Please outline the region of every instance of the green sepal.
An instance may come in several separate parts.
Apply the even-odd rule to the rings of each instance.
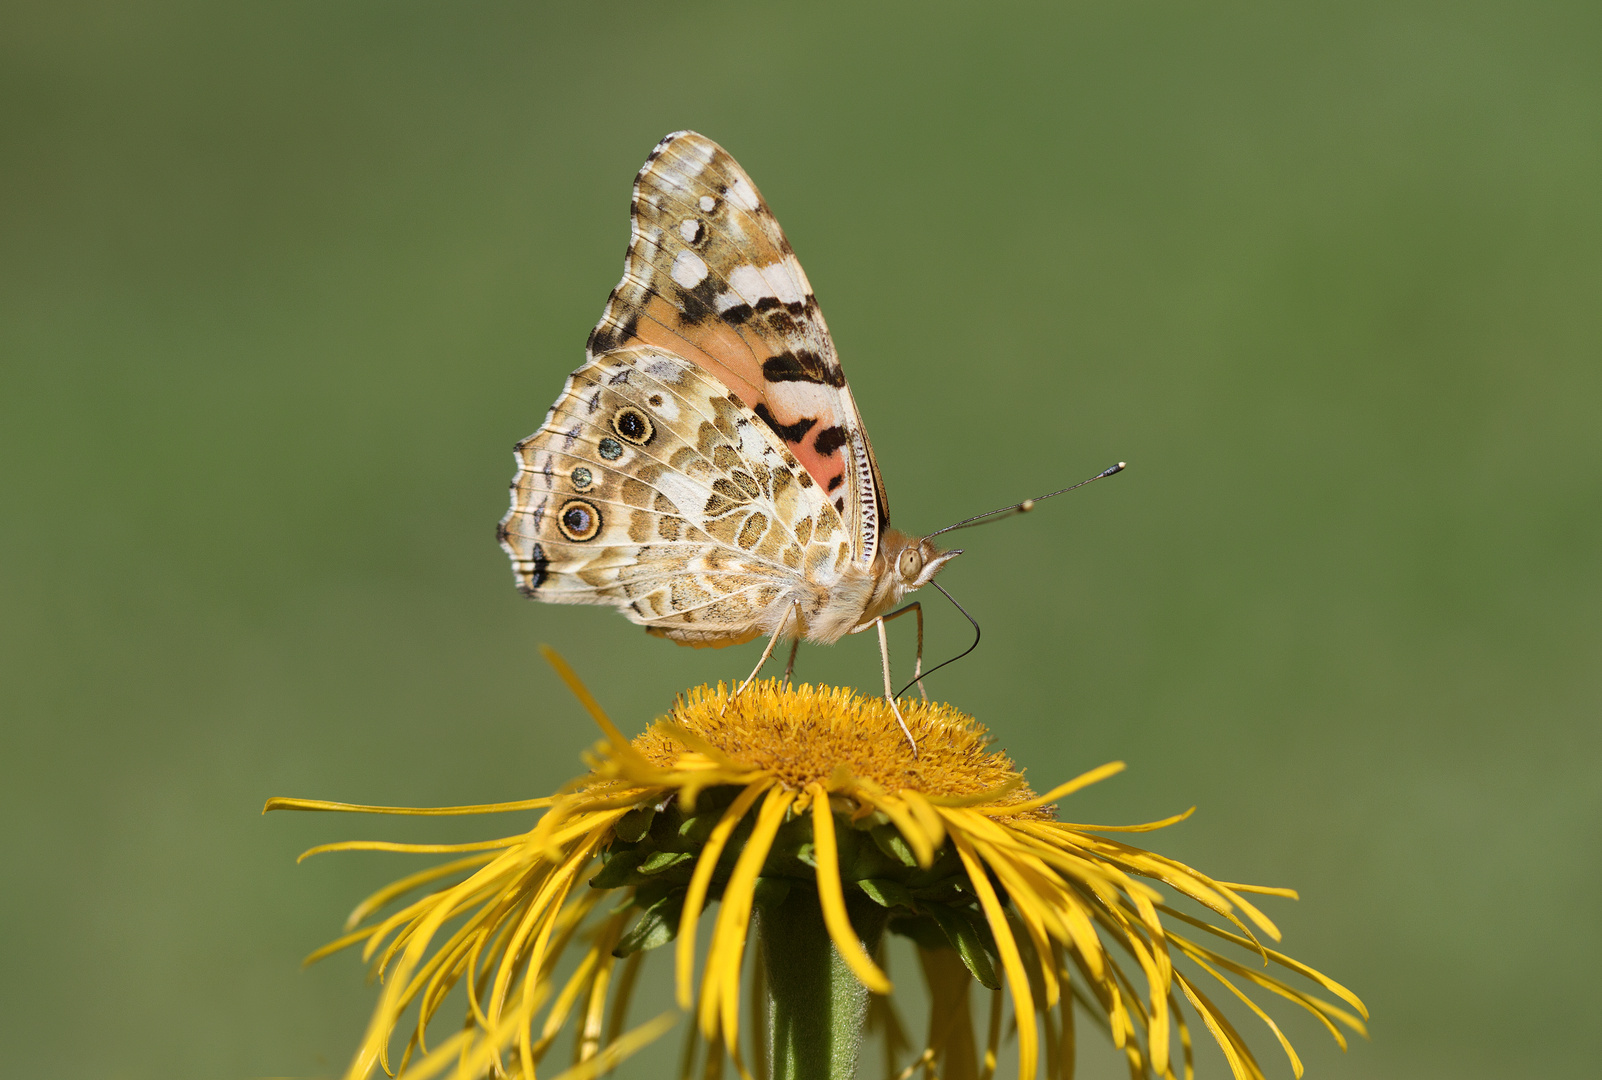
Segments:
[[[883,907],[890,908],[900,907],[910,909],[914,907],[913,895],[900,883],[890,879],[880,878],[865,878],[854,883],[874,901]]]
[[[628,811],[613,827],[614,834],[620,839],[628,843],[635,843],[642,839],[650,829],[656,812],[653,806],[641,806]]]
[[[758,878],[754,887],[753,902],[756,907],[769,908],[783,903],[791,891],[792,879],[782,877],[764,876]]]
[[[908,867],[917,866],[917,859],[905,839],[897,829],[890,825],[879,825],[868,830],[870,836],[878,848],[887,856]]]
[[[959,907],[973,902],[972,897],[963,893],[954,879],[949,878],[930,884],[920,884],[909,882],[908,886],[912,894],[917,900],[948,904]]]
[[[997,989],[1000,985],[983,936],[965,912],[945,905],[925,902],[919,906],[931,915],[943,931],[951,946],[955,948],[966,966],[975,979],[988,989]]]
[[[589,884],[592,888],[610,889],[638,883],[637,868],[642,858],[642,853],[634,849],[614,849],[607,857],[601,869],[590,879]]]
[[[684,888],[676,888],[644,908],[639,918],[621,938],[612,953],[614,957],[623,958],[640,951],[653,949],[672,941],[676,936],[687,892]]]
[[[634,889],[629,899],[614,910],[619,912],[631,907],[647,909],[676,891],[683,891],[686,887],[684,883],[657,878],[648,880]]]
[[[706,841],[722,816],[722,809],[715,812],[703,812],[687,815],[678,822],[675,832],[679,841],[692,844],[698,847]]]
[[[639,862],[637,868],[638,873],[646,875],[654,875],[694,859],[694,854],[690,852],[658,851],[652,853]]]

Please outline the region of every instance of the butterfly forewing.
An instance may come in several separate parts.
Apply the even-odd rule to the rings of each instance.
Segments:
[[[863,565],[871,564],[889,515],[871,448],[810,284],[777,222],[748,176],[720,146],[691,131],[666,137],[651,154],[634,184],[630,238],[623,275],[588,343],[591,359],[627,346],[650,345],[678,355],[712,375],[780,438],[840,515],[850,536],[853,556]]]

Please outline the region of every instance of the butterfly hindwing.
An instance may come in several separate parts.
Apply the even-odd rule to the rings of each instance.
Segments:
[[[601,354],[573,374],[538,432],[518,445],[512,507],[500,529],[524,594],[550,602],[612,605],[655,632],[694,644],[732,644],[772,630],[806,575],[833,572],[851,556],[850,538],[826,494],[777,437],[707,372],[658,348],[632,347]]]
[[[719,145],[691,131],[665,137],[641,169],[633,189],[630,239],[623,275],[588,343],[590,359],[628,346],[651,345],[682,357],[715,377],[777,435],[834,506],[852,537],[854,558],[871,563],[889,512],[868,440],[813,291],[781,228],[745,171]]]

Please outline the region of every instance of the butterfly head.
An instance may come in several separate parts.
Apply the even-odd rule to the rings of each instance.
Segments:
[[[961,549],[943,551],[936,547],[932,540],[925,538],[921,539],[894,532],[887,538],[893,548],[895,575],[900,592],[913,591],[929,583],[946,563],[962,553]]]

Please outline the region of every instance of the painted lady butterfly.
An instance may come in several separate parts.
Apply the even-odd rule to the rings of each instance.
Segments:
[[[747,174],[721,146],[687,130],[669,135],[651,152],[633,187],[630,237],[623,274],[587,344],[587,363],[571,375],[540,429],[515,447],[518,471],[499,534],[523,594],[546,602],[611,605],[654,634],[697,647],[733,645],[768,636],[760,668],[780,638],[825,643],[877,626],[888,698],[893,701],[884,621],[906,593],[925,585],[957,553],[891,529],[884,488],[868,438],[811,287],[779,225]]]

